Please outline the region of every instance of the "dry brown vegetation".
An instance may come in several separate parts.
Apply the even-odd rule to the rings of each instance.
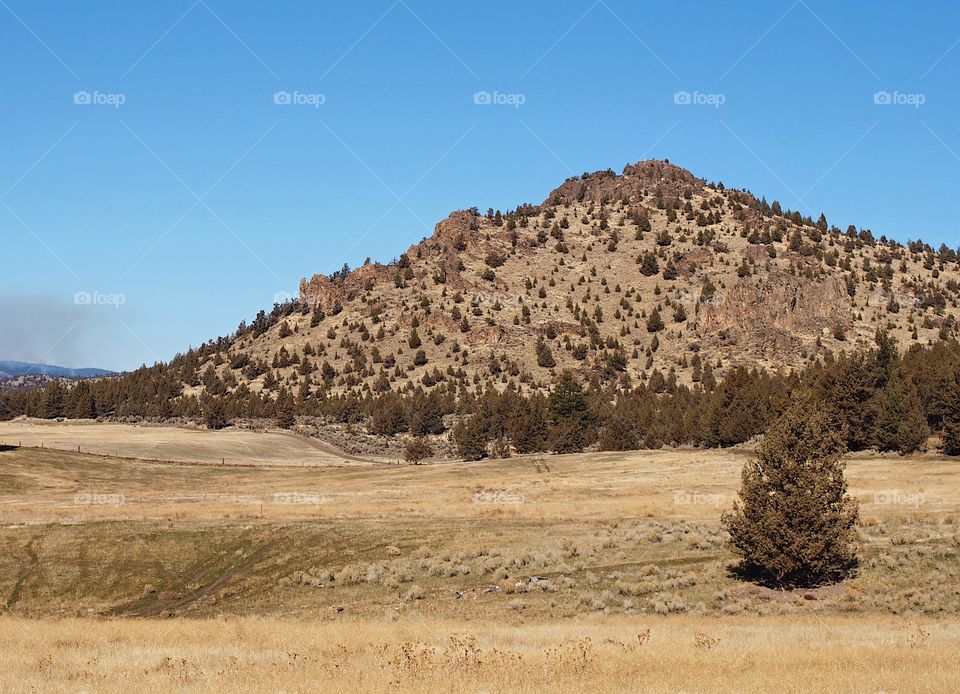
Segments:
[[[361,463],[304,467],[295,448],[270,465],[242,467],[121,460],[71,452],[22,448],[0,451],[0,632],[3,690],[225,690],[235,688],[304,691],[335,682],[352,689],[565,690],[586,684],[597,691],[758,690],[775,680],[785,689],[948,691],[954,682],[960,606],[959,462],[941,457],[851,456],[846,467],[851,493],[861,501],[863,560],[856,576],[842,585],[788,593],[739,583],[727,571],[734,558],[725,546],[719,516],[732,503],[746,451],[663,450],[539,457],[408,466]],[[114,429],[100,429],[104,448],[118,443]]]
[[[0,619],[0,678],[5,692],[60,691],[119,692],[351,691],[542,692],[576,691],[718,692],[785,691],[877,692],[882,691],[955,692],[960,629],[955,622],[877,618],[729,618],[709,620],[678,616],[667,617],[583,619],[575,622],[523,625],[491,620],[469,623],[430,619],[393,623],[350,620],[334,624],[272,619],[133,621]]]

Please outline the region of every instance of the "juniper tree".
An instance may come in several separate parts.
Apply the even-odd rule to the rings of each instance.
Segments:
[[[506,422],[507,434],[518,453],[542,452],[546,447],[548,428],[544,398],[540,396],[521,400],[518,409]]]
[[[65,411],[67,394],[65,389],[61,382],[55,380],[47,385],[42,394],[40,410],[40,417],[48,419],[53,419],[65,416]]]
[[[843,436],[829,427],[827,417],[815,403],[805,399],[792,406],[767,432],[753,460],[744,465],[739,500],[732,511],[724,514],[723,523],[730,536],[730,543],[741,559],[738,572],[746,578],[777,587],[804,587],[839,581],[849,575],[856,565],[858,506],[847,494],[842,457],[846,450]]]
[[[96,418],[96,407],[94,399],[91,393],[89,383],[82,379],[70,392],[66,409],[69,417],[79,419],[92,419]]]
[[[944,452],[949,455],[960,455],[960,370],[951,377],[944,380],[944,387],[938,395],[940,413],[942,420],[941,444]]]
[[[582,386],[574,373],[569,371],[564,371],[551,391],[547,401],[547,412],[550,424],[549,449],[559,453],[579,452],[595,440],[588,404]]]
[[[599,439],[599,449],[603,451],[615,451],[634,450],[638,448],[639,444],[635,426],[636,415],[626,403],[621,400],[612,410]]]
[[[285,388],[278,396],[275,405],[275,414],[277,422],[277,426],[284,429],[289,429],[293,427],[295,423],[294,408],[294,403],[292,395]]]
[[[646,326],[647,331],[651,333],[659,332],[665,328],[659,310],[655,310],[650,315],[647,321]]]
[[[450,437],[454,443],[458,454],[463,460],[470,461],[480,460],[488,455],[487,448],[489,437],[486,425],[482,418],[475,414],[459,421],[452,429]]]
[[[424,459],[433,454],[433,450],[431,445],[427,439],[416,437],[406,442],[404,449],[404,457],[407,462],[417,465]]]
[[[541,337],[536,344],[537,365],[544,368],[552,368],[556,366],[555,360],[549,347]]]
[[[222,398],[216,397],[206,396],[202,404],[202,410],[205,424],[210,429],[217,430],[222,429],[228,426],[229,422],[226,416],[225,407]]]

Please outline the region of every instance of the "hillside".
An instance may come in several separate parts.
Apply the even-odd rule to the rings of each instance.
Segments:
[[[736,365],[788,371],[827,355],[869,346],[878,328],[886,328],[902,348],[953,334],[960,276],[955,251],[915,242],[906,247],[852,226],[842,231],[822,217],[815,221],[745,192],[710,183],[666,161],[646,161],[625,167],[621,175],[603,171],[567,180],[538,205],[524,205],[508,212],[457,211],[437,225],[434,233],[390,264],[368,263],[358,269],[301,280],[300,299],[265,313],[193,364],[199,377],[186,392],[201,393],[204,382],[228,389],[246,383],[255,392],[281,384],[294,391],[311,374],[311,384],[326,382],[326,392],[406,390],[443,381],[471,390],[492,382],[502,387],[512,380],[523,392],[546,389],[561,369],[572,369],[586,379],[637,385],[658,377],[690,384],[710,369],[718,377]]]

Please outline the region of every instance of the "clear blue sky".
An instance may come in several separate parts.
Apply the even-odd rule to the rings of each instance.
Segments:
[[[345,3],[172,0],[156,3],[0,0],[0,127],[4,132],[0,172],[0,357],[122,369],[154,362],[233,329],[284,291],[295,294],[299,278],[372,258],[388,261],[425,235],[452,209],[537,203],[567,176],[653,157],[669,159],[710,180],[720,180],[846,227],[850,222],[896,238],[958,245],[956,184],[960,170],[960,99],[960,6],[951,2],[741,2],[735,3],[487,2],[480,5],[422,0]],[[497,93],[500,103],[476,104],[475,92]],[[874,93],[886,91],[894,103],[875,103]],[[292,103],[275,103],[276,92],[289,92]],[[91,303],[74,303],[77,292],[87,292]]]

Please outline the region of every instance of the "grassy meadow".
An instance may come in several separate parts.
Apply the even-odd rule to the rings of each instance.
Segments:
[[[190,431],[155,428],[153,457],[128,449],[118,457],[66,450],[76,432],[65,427],[42,432],[63,447],[0,449],[0,686],[5,691],[193,691],[260,690],[294,692],[323,688],[476,691],[560,691],[586,686],[598,691],[758,691],[776,680],[781,691],[949,691],[958,685],[956,652],[960,652],[960,462],[937,456],[850,456],[846,469],[851,491],[861,502],[861,565],[855,577],[837,586],[790,592],[761,588],[733,579],[719,516],[734,500],[746,451],[660,450],[402,466],[346,459],[279,434],[243,432],[252,442],[231,452],[248,464],[209,465]],[[80,450],[124,448],[122,433],[140,428],[97,428]],[[0,424],[0,440],[8,441],[18,425]],[[173,462],[161,461],[169,438]]]

